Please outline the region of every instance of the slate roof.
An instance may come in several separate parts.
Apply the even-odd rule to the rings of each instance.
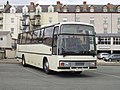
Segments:
[[[76,6],[80,6],[81,11],[80,9],[81,13],[82,11],[82,9],[83,5],[66,5],[68,9],[68,12],[75,12],[75,10]],[[106,6],[104,5],[93,5],[95,7],[94,12],[103,12],[103,6]],[[25,5],[17,5],[15,6],[16,8],[16,12],[18,13],[22,13],[22,9]],[[40,5],[42,8],[42,12],[48,12],[48,8],[50,5]],[[10,11],[11,5],[5,5],[4,12],[5,13],[10,13]],[[120,5],[114,5],[113,6],[113,11],[110,12],[116,12],[116,8],[119,6],[120,6]],[[90,7],[91,5],[87,4],[87,12],[90,12]],[[57,12],[57,7],[56,9],[57,5],[52,5],[54,7],[54,11]],[[30,5],[26,5],[28,7],[30,7]],[[59,12],[63,12],[61,8],[61,11]],[[63,8],[64,5],[62,5],[62,8]],[[110,13],[109,9],[108,10]],[[36,4],[35,6],[37,6]]]

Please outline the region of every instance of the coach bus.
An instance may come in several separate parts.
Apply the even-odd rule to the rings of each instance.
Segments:
[[[82,71],[89,70],[96,70],[97,66],[96,65],[96,50],[95,37],[95,33],[93,25],[85,23],[75,22],[63,22],[52,25],[48,25],[44,26],[39,29],[22,33],[21,32],[18,36],[17,53],[17,57],[21,59],[23,67],[24,66],[30,65],[43,69],[45,73],[49,73],[52,71],[61,72],[65,71],[66,72],[76,72],[81,73]]]

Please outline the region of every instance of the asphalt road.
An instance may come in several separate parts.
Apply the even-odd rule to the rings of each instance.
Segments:
[[[18,63],[19,64],[6,64],[2,63],[1,65],[0,63],[0,90],[120,90],[120,66],[99,66],[97,70],[95,71],[86,71],[79,75],[77,75],[69,73],[53,73],[52,75],[48,75],[43,72],[40,69],[32,67],[21,67],[23,66]]]

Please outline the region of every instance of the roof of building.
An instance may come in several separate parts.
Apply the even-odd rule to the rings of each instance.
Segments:
[[[120,6],[120,5],[114,5],[109,3],[106,5],[94,5],[86,4],[86,12],[90,12],[90,7],[93,6],[94,8],[94,12],[103,12],[103,7],[106,6],[108,10],[108,12],[116,12],[117,11],[117,7]],[[61,4],[60,11],[58,12],[63,12],[63,7],[66,6],[68,10],[66,11],[69,12],[75,12],[76,8],[76,6],[80,6],[80,12],[84,12],[82,10],[84,5],[83,4],[75,5],[65,5]],[[31,5],[26,5],[28,7],[30,12],[30,9],[33,9],[35,10],[35,6],[36,7],[39,5],[41,7],[42,7],[42,12],[48,12],[48,7],[51,5],[41,5],[37,4],[36,5],[32,4],[34,5],[29,4]],[[6,4],[3,12],[6,13],[10,13],[10,8],[13,6],[11,5],[7,2],[7,4]],[[20,5],[16,5],[15,8],[16,8],[16,12],[18,13],[22,13],[22,9],[25,5]],[[57,12],[57,3],[56,5],[52,5],[54,8],[54,12]]]

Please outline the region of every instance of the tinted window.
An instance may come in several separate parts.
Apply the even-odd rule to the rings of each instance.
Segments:
[[[47,27],[49,28],[45,28],[44,32],[43,41],[44,44],[49,45],[51,46],[52,44],[52,39],[54,27]]]

